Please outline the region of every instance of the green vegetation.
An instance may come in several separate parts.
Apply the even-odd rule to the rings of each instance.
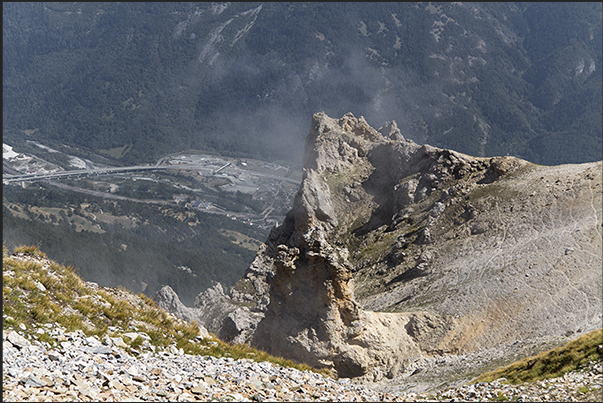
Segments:
[[[28,255],[40,257],[47,257],[44,253],[40,251],[38,247],[34,246],[20,246],[16,248],[15,249],[15,253],[22,253]],[[3,244],[3,251],[6,247],[5,244],[4,246]]]
[[[479,382],[489,382],[501,378],[506,378],[509,383],[515,384],[529,382],[534,382],[546,379],[559,377],[570,371],[578,370],[590,361],[598,361],[603,360],[603,352],[600,347],[603,343],[603,329],[598,329],[584,335],[577,339],[572,341],[565,345],[539,354],[535,356],[529,357],[505,367],[481,375],[474,381]]]
[[[490,401],[495,401],[502,402],[509,401],[509,397],[508,399],[502,392],[498,392],[497,396]]]
[[[246,345],[226,343],[214,336],[198,339],[199,329],[198,324],[181,320],[161,309],[145,294],[135,295],[122,288],[97,288],[83,281],[71,267],[62,266],[47,259],[39,249],[30,246],[17,248],[12,255],[3,244],[3,331],[7,331],[25,325],[25,335],[54,347],[58,345],[58,341],[45,333],[35,331],[44,328],[44,324],[57,323],[68,332],[81,330],[86,336],[96,336],[102,340],[105,336],[120,337],[127,344],[129,353],[136,355],[146,346],[144,337],[130,338],[125,334],[132,331],[150,336],[150,345],[161,350],[174,346],[187,354],[211,355],[217,357],[245,358],[257,361],[267,361],[278,365],[296,368],[303,371],[310,370],[331,376],[330,371],[316,370],[304,364],[299,364],[280,357],[275,357]],[[20,259],[18,255],[25,255],[27,259]]]
[[[279,159],[299,166],[310,116],[319,109],[335,117],[351,111],[376,127],[395,118],[404,136],[440,147],[451,148],[473,155],[516,155],[541,164],[594,161],[601,159],[602,96],[601,3],[442,3],[437,6],[402,2],[384,3],[231,3],[219,13],[211,12],[212,3],[173,2],[97,3],[3,2],[3,133],[5,141],[14,146],[29,138],[57,148],[68,145],[82,157],[95,158],[103,154],[119,163],[152,162],[164,154],[193,148],[233,155]]]
[[[98,150],[100,153],[111,157],[117,159],[119,159],[126,155],[132,146],[133,145],[125,145],[121,147],[117,147],[110,149],[106,150],[102,149]]]
[[[186,305],[191,306],[199,293],[217,281],[230,288],[239,280],[254,257],[259,243],[264,241],[269,231],[221,216],[209,214],[175,205],[167,206],[113,200],[67,191],[44,185],[33,185],[26,189],[14,186],[5,187],[3,194],[3,238],[8,247],[14,248],[20,245],[35,245],[52,259],[75,267],[82,278],[112,287],[121,285],[134,292],[143,292],[151,296],[165,284],[170,285]],[[147,187],[143,194],[157,190],[160,199],[161,188]],[[136,185],[147,186],[151,181],[135,181]],[[238,241],[234,242],[229,238],[235,234]]]

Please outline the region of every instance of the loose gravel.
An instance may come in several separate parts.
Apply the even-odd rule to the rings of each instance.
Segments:
[[[477,383],[446,390],[436,394],[418,394],[412,393],[392,394],[375,391],[346,379],[335,380],[313,372],[282,367],[266,362],[255,362],[251,360],[188,355],[173,346],[161,351],[150,348],[136,356],[127,353],[122,347],[123,340],[106,336],[102,341],[96,337],[88,337],[81,331],[67,332],[60,325],[49,323],[37,328],[36,334],[46,333],[59,341],[59,346],[52,348],[48,343],[24,337],[24,332],[10,330],[3,333],[3,401],[23,402],[86,401],[344,401],[497,401],[505,400],[522,401],[603,401],[601,385],[603,381],[602,362],[593,363],[582,371],[569,373],[560,378],[522,385],[507,385],[502,379],[489,383]]]

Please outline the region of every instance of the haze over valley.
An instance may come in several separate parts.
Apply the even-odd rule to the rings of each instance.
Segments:
[[[3,245],[12,251],[28,245],[101,287],[122,287],[231,343],[243,343],[389,392],[433,390],[576,338],[601,327],[601,161],[603,157],[603,31],[601,2],[367,3],[3,2]]]

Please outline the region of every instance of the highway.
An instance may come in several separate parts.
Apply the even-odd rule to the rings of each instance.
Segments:
[[[140,166],[120,167],[102,168],[79,170],[74,170],[46,173],[11,174],[3,175],[3,182],[5,183],[27,181],[45,180],[69,177],[73,177],[119,173],[123,172],[153,170],[171,168],[171,166],[160,167],[153,165],[147,166]]]
[[[207,170],[209,174],[215,174],[230,165],[229,163],[212,172],[208,167],[192,164],[164,165],[143,165],[124,167],[114,167],[64,171],[49,173],[8,174],[3,174],[3,183],[7,184],[13,182],[23,182],[64,178],[98,175],[104,175],[128,172],[162,170]],[[285,177],[251,171],[246,171],[254,175],[289,182],[298,185],[301,181]]]

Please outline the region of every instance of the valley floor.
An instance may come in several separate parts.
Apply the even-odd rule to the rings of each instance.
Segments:
[[[499,381],[466,385],[434,394],[407,393],[398,395],[378,392],[344,379],[336,380],[311,372],[281,367],[271,363],[184,354],[174,347],[162,352],[146,351],[135,357],[127,353],[110,338],[86,337],[81,331],[67,332],[55,323],[38,327],[36,334],[48,333],[62,341],[59,348],[52,349],[34,338],[28,340],[16,331],[3,332],[3,401],[201,401],[507,401],[602,401],[603,362],[594,362],[582,371],[569,373],[560,378],[520,385],[507,385]]]

